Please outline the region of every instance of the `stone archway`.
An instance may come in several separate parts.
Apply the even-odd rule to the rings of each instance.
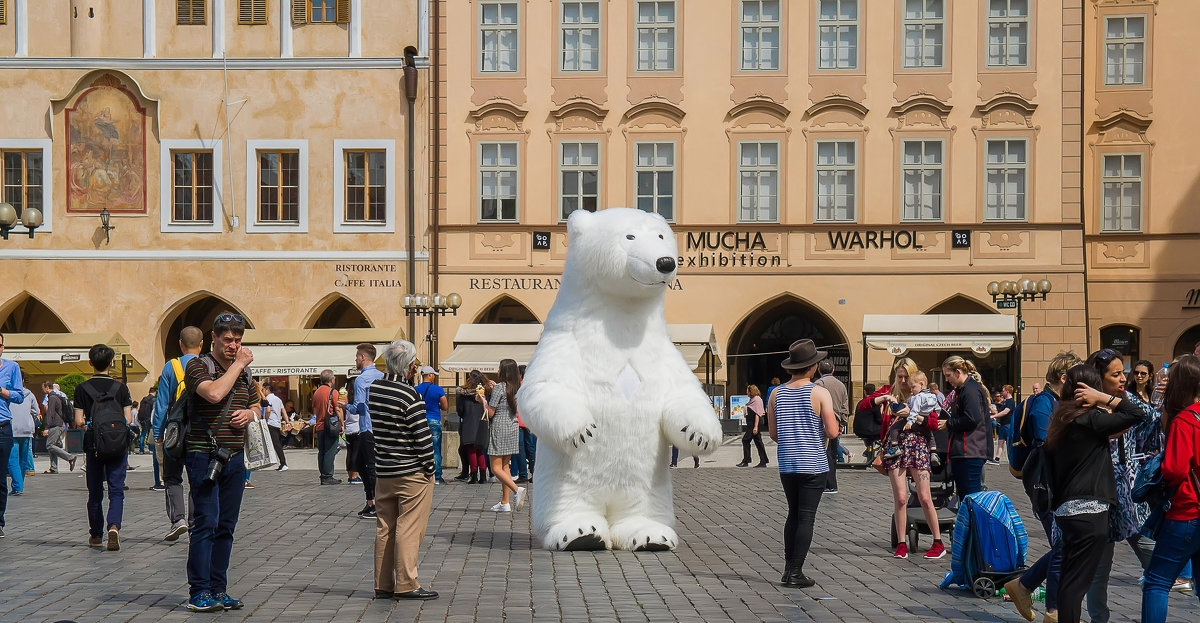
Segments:
[[[729,379],[728,394],[744,394],[747,385],[756,384],[764,392],[772,377],[784,378],[785,374],[779,364],[787,358],[786,351],[792,342],[799,339],[812,339],[818,348],[829,351],[836,365],[836,375],[849,385],[850,353],[847,337],[834,320],[821,309],[793,295],[786,294],[761,304],[743,318],[731,334],[728,351]]]
[[[368,316],[354,303],[339,293],[332,293],[317,304],[309,315],[304,327],[310,329],[345,328],[374,328]]]
[[[1182,333],[1175,343],[1172,353],[1172,357],[1177,357],[1186,354],[1192,354],[1200,344],[1200,325],[1195,325]]]
[[[161,324],[160,335],[166,360],[179,356],[181,352],[178,343],[179,332],[186,326],[195,326],[201,329],[204,335],[204,343],[203,352],[209,352],[211,348],[211,331],[214,320],[219,314],[227,312],[244,316],[247,330],[254,328],[251,319],[234,305],[212,293],[206,292],[198,292],[174,305]]]
[[[475,318],[474,322],[478,324],[536,324],[540,322],[535,314],[525,305],[508,295],[502,295],[483,308]]]
[[[59,316],[40,300],[27,292],[23,292],[2,308],[3,320],[0,324],[0,333],[70,333],[70,330]]]

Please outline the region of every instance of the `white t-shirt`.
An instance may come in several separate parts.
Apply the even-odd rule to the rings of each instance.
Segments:
[[[281,399],[276,394],[268,394],[267,399],[269,410],[269,414],[267,418],[268,426],[279,428],[281,427],[281,415],[284,411],[284,405]]]

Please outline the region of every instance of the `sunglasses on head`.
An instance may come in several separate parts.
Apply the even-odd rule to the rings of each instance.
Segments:
[[[242,315],[227,313],[226,314],[222,314],[216,317],[214,321],[214,329],[219,324],[223,323],[234,322],[244,324],[244,319]]]
[[[1099,351],[1094,355],[1097,361],[1107,364],[1112,362],[1112,361],[1121,357],[1120,353],[1110,348],[1106,348]]]

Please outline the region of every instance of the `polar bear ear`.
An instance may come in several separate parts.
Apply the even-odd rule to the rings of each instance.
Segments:
[[[568,235],[569,239],[574,239],[587,233],[592,227],[596,217],[593,213],[580,209],[576,209],[570,215],[568,219]]]

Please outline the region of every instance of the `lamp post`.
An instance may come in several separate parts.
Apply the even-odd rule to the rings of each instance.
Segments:
[[[445,295],[436,293],[432,295],[416,294],[408,294],[403,297],[403,308],[410,321],[410,326],[415,326],[415,317],[420,316],[426,316],[431,318],[430,327],[425,339],[430,345],[430,362],[434,360],[433,346],[434,334],[432,318],[448,315],[457,315],[457,311],[462,303],[462,296],[456,293]]]
[[[1017,329],[1014,349],[1016,353],[1014,367],[1014,401],[1019,401],[1021,393],[1021,354],[1022,335],[1024,324],[1022,316],[1022,303],[1027,301],[1046,300],[1047,296],[1052,290],[1052,283],[1046,279],[1037,281],[1030,279],[1024,278],[1018,281],[1008,280],[990,282],[987,286],[987,291],[997,305],[1002,308],[1016,308]]]
[[[14,228],[18,222],[26,228],[29,238],[34,238],[35,230],[43,224],[43,215],[41,211],[35,208],[27,208],[22,211],[19,218],[15,207],[8,203],[0,203],[0,235],[4,240],[8,240],[10,230]]]

